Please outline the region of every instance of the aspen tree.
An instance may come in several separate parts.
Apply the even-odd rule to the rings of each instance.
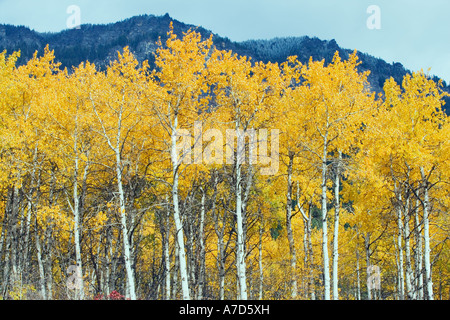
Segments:
[[[201,97],[208,89],[204,75],[209,52],[212,44],[211,39],[201,41],[201,35],[193,31],[186,32],[182,39],[178,39],[171,26],[165,46],[157,49],[155,61],[157,70],[152,76],[152,81],[158,84],[160,88],[151,108],[159,121],[159,134],[169,150],[171,167],[172,202],[178,251],[178,262],[180,266],[180,274],[183,299],[187,300],[191,299],[188,281],[186,251],[181,214],[179,204],[179,185],[180,173],[185,165],[192,163],[192,156],[190,152],[180,152],[179,139],[188,128],[192,126],[197,119],[205,116],[206,105],[207,99]]]

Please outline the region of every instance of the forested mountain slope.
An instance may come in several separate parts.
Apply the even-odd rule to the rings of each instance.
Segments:
[[[78,66],[81,62],[87,60],[103,68],[112,60],[116,58],[118,51],[128,45],[139,61],[148,60],[153,65],[155,51],[157,47],[156,43],[159,38],[166,39],[170,22],[173,23],[175,33],[180,36],[190,29],[195,29],[205,37],[213,34],[213,40],[217,48],[229,50],[250,57],[255,61],[272,62],[284,62],[288,56],[296,55],[302,63],[308,62],[311,56],[314,60],[325,59],[326,63],[330,63],[335,52],[339,51],[342,57],[346,59],[353,50],[341,48],[334,39],[329,41],[304,36],[300,37],[276,38],[268,40],[250,40],[242,42],[235,42],[223,37],[201,27],[186,24],[173,19],[167,14],[163,16],[146,15],[136,16],[119,22],[103,25],[83,24],[80,29],[65,30],[57,33],[39,33],[22,26],[0,25],[0,51],[6,49],[9,53],[20,49],[22,54],[18,62],[19,64],[26,63],[37,49],[42,54],[44,48],[48,43],[63,67]],[[379,58],[374,57],[367,53],[357,52],[362,64],[358,67],[362,71],[371,70],[369,80],[375,92],[381,92],[386,79],[392,77],[400,83],[404,75],[410,71],[404,68],[400,62],[390,64]],[[450,92],[450,88],[445,82],[446,91]]]

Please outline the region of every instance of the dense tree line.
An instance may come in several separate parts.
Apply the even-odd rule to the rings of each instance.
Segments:
[[[70,70],[60,68],[48,46],[42,58],[36,55],[23,66],[15,66],[20,53],[0,54],[0,258],[0,296],[4,299],[98,299],[115,296],[140,299],[450,299],[449,196],[449,121],[442,108],[445,95],[440,85],[421,72],[405,76],[401,85],[388,78],[382,94],[375,96],[367,80],[370,72],[359,72],[356,52],[343,61],[337,51],[330,65],[312,59],[304,65],[294,56],[281,63],[260,63],[214,47],[212,39],[190,31],[180,38],[171,31],[155,53],[154,69],[146,61],[140,64],[127,47],[123,49],[104,71],[87,61]]]

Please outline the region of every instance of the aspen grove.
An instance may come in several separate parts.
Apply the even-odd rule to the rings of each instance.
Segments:
[[[70,70],[63,70],[49,47],[22,66],[15,65],[20,53],[0,53],[0,298],[5,299],[272,299],[381,299],[450,299],[450,141],[450,122],[442,107],[446,93],[422,71],[406,75],[400,84],[389,78],[378,96],[371,89],[367,72],[359,72],[357,52],[341,58],[337,52],[331,63],[311,60],[305,65],[292,56],[283,64],[257,62],[214,47],[212,38],[204,39],[193,30],[178,38],[172,29],[156,51],[154,69],[147,62],[139,63],[126,46],[104,71],[87,61]],[[226,130],[235,131],[234,143],[225,142]],[[278,163],[274,170],[263,171],[272,165],[262,152]],[[200,130],[204,133],[201,140],[195,132]]]

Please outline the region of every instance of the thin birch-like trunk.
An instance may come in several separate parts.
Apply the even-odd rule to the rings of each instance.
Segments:
[[[225,298],[224,294],[225,286],[225,272],[224,253],[223,232],[221,237],[218,238],[218,262],[219,268],[218,266],[219,272],[219,300],[224,300]]]
[[[127,284],[131,301],[132,300],[136,300],[135,282],[133,273],[132,264],[128,234],[127,220],[125,204],[125,197],[122,182],[121,159],[119,146],[115,149],[116,159],[116,166],[117,182],[119,198],[120,218],[122,230],[122,238],[124,250],[123,254],[125,265],[126,272],[127,276]]]
[[[225,209],[222,218],[222,225],[220,228],[219,221],[219,216],[215,214],[215,230],[217,237],[217,264],[219,279],[219,300],[224,300],[224,296],[225,290],[224,292],[225,278],[225,251],[224,236],[226,224],[226,220]]]
[[[108,296],[110,294],[111,290],[111,268],[112,270],[111,260],[113,256],[113,252],[111,234],[111,230],[112,226],[108,226],[106,231],[106,237],[105,258],[105,276],[104,287],[103,292],[104,290],[104,296]],[[112,222],[108,219],[108,225]]]
[[[2,296],[5,296],[8,290],[9,283],[9,277],[11,258],[10,259],[11,249],[11,230],[12,223],[8,220],[11,220],[10,216],[12,216],[11,203],[9,193],[13,191],[8,190],[7,192],[8,196],[8,200],[6,205],[5,216],[2,230],[4,231],[5,237],[5,254],[4,259],[2,256],[3,268],[3,277],[1,285],[1,292]]]
[[[357,290],[356,297],[358,301],[361,300],[361,288],[360,271],[360,259],[358,247],[356,249],[356,263],[357,281]]]
[[[423,283],[423,255],[422,251],[423,247],[423,243],[422,234],[420,228],[419,216],[420,200],[416,199],[415,215],[414,220],[415,240],[416,244],[415,259],[415,271],[416,283],[417,299],[422,300],[424,296]]]
[[[398,256],[398,274],[399,280],[398,278],[399,288],[399,299],[404,300],[405,287],[404,280],[404,264],[403,249],[402,238],[403,230],[402,211],[401,206],[402,200],[401,191],[395,186],[397,197],[397,202],[396,206],[397,210],[397,222],[398,232],[397,236]]]
[[[79,160],[77,146],[77,139],[75,136],[74,145],[75,158],[74,161],[73,186],[73,199],[74,207],[73,205],[74,223],[74,236],[75,246],[76,262],[78,270],[77,271],[79,275],[83,276],[82,260],[81,255],[80,232],[81,234],[80,219],[80,214],[79,210],[80,206],[79,204],[78,185],[78,180]],[[83,301],[84,297],[84,290],[83,281],[81,281],[81,288],[77,288],[77,298]]]
[[[172,289],[172,299],[176,299],[177,297],[178,288],[179,284],[178,282],[179,276],[179,253],[178,241],[176,241],[175,246],[174,266],[173,271],[172,280],[173,278]]]
[[[205,271],[206,273],[205,248],[204,230],[205,218],[205,211],[206,191],[202,188],[201,208],[200,215],[199,239],[200,255],[200,262],[199,283],[198,294],[197,299],[202,301],[205,289],[206,276]]]
[[[297,278],[296,255],[296,251],[291,221],[292,217],[292,174],[293,168],[294,154],[290,153],[289,157],[287,189],[286,215],[286,227],[289,246],[290,254],[290,265],[291,287],[291,298],[294,299],[297,297]]]
[[[178,188],[178,181],[179,177],[178,174],[179,163],[177,151],[177,137],[178,119],[176,115],[175,116],[174,121],[172,129],[171,144],[171,149],[172,171],[173,176],[172,195],[174,215],[174,219],[176,231],[176,236],[178,247],[178,253],[180,272],[183,300],[190,300],[190,296],[188,280],[186,257],[185,247],[184,240],[183,225],[182,225],[179,207]]]
[[[217,238],[217,258],[216,262],[218,270],[219,280],[219,300],[224,300],[225,271],[225,265],[224,240],[224,236],[226,224],[226,218],[225,209],[222,218],[222,225],[220,228],[219,221],[219,214],[218,209],[216,213],[217,188],[218,182],[217,172],[214,176],[214,192],[212,204],[212,215],[214,218],[214,227]]]
[[[338,161],[336,166],[335,181],[335,188],[334,192],[335,198],[335,205],[334,224],[333,247],[333,263],[332,267],[333,273],[332,272],[333,280],[333,300],[339,300],[338,283],[338,265],[339,253],[338,249],[339,245],[338,243],[339,229],[340,200],[339,196],[340,190],[340,176],[341,172],[340,171],[342,157],[342,153],[343,152],[339,151]]]
[[[239,128],[239,122],[236,121],[237,146],[236,167],[236,183],[235,187],[236,205],[236,216],[237,242],[236,263],[237,273],[239,288],[239,300],[247,300],[246,266],[245,258],[244,243],[244,219],[242,213],[242,197],[241,174],[241,161],[245,151],[243,142],[244,138],[243,134]]]
[[[311,276],[310,271],[308,255],[309,256],[308,238],[307,240],[308,234],[307,226],[308,220],[304,215],[303,220],[303,231],[304,229],[303,236],[303,247],[304,255],[303,262],[304,264],[306,281],[305,296],[308,299],[309,294],[311,289],[309,280]],[[297,202],[299,198],[297,195]]]
[[[427,289],[427,300],[434,300],[433,293],[433,287],[431,269],[430,253],[431,253],[430,245],[429,222],[430,208],[429,193],[428,182],[425,175],[423,167],[421,167],[420,170],[422,178],[424,189],[423,215],[424,237],[424,257],[425,279],[425,285]]]
[[[165,294],[166,300],[170,300],[171,296],[171,292],[170,259],[170,252],[169,248],[170,234],[170,211],[167,205],[167,210],[165,213],[165,229],[164,248],[165,270]]]
[[[49,225],[47,228],[47,246],[48,250],[45,257],[46,263],[47,273],[46,271],[47,299],[52,301],[53,297],[53,267],[52,248],[52,244],[53,240],[52,233],[52,229]]]
[[[6,241],[7,244],[6,234],[8,217],[8,210],[6,209],[4,214],[3,216],[2,225],[1,229],[2,229],[0,237],[0,266],[4,268],[4,264],[6,264],[7,260],[3,258],[4,253],[6,257],[7,251],[5,247],[5,251],[3,248]],[[0,286],[1,291],[0,292],[4,294],[4,286],[5,282],[3,280]]]
[[[11,227],[9,232],[10,238],[10,246],[11,254],[10,252],[11,273],[7,279],[11,283],[13,287],[17,285],[19,276],[18,271],[18,243],[19,239],[18,235],[19,207],[20,202],[19,195],[19,189],[17,186],[13,186],[13,191],[12,195],[13,195],[11,203]]]
[[[365,243],[365,247],[366,261],[367,271],[369,271],[370,263],[370,233],[366,233],[368,234],[364,237]],[[367,272],[367,290],[368,300],[372,300],[372,296],[370,280],[370,274],[371,273]]]
[[[264,281],[263,264],[263,263],[262,240],[264,232],[264,219],[261,212],[260,213],[260,221],[259,236],[258,251],[259,255],[258,257],[259,277],[259,300],[263,300],[263,285]]]
[[[398,251],[398,247],[396,238],[395,234],[392,235],[393,239],[393,242],[395,259],[397,270],[397,274],[396,291],[397,295],[395,299],[400,300],[400,273]]]
[[[322,182],[321,186],[322,192],[321,196],[322,230],[322,243],[323,265],[324,296],[324,300],[331,300],[330,289],[330,269],[329,264],[328,241],[328,227],[327,220],[328,216],[327,211],[327,160],[328,152],[327,148],[328,144],[328,132],[326,132],[324,138],[323,154],[322,163]]]
[[[315,300],[315,289],[314,276],[313,253],[312,247],[311,228],[312,218],[311,211],[312,203],[309,203],[308,216],[303,208],[300,204],[300,190],[298,182],[297,184],[297,206],[303,218],[304,224],[304,255],[305,253],[304,261],[305,267],[307,274],[307,288],[308,286],[306,297],[310,296],[310,300]]]
[[[30,261],[29,256],[29,252],[30,244],[29,246],[30,232],[31,219],[32,211],[32,204],[31,202],[33,198],[35,178],[36,174],[37,160],[37,153],[38,149],[36,144],[33,155],[33,165],[31,173],[30,182],[30,190],[28,195],[27,212],[25,231],[25,237],[24,242],[25,246],[23,252],[24,269],[28,279]],[[1,256],[1,249],[0,250],[0,258]],[[1,248],[1,244],[0,247]]]
[[[186,254],[187,264],[188,280],[190,291],[190,297],[196,297],[196,291],[198,288],[198,283],[196,275],[196,259],[194,249],[194,243],[196,235],[195,231],[196,227],[194,224],[195,219],[193,213],[194,191],[187,198],[188,204],[188,208],[185,221],[186,231]]]
[[[43,267],[42,251],[40,237],[38,231],[38,224],[37,219],[36,217],[35,224],[35,239],[36,245],[37,257],[39,272],[39,281],[40,291],[42,298],[42,299],[46,300],[47,298],[45,282],[44,265]]]
[[[25,273],[26,277],[26,280],[28,280],[29,268],[30,261],[29,260],[29,249],[30,245],[29,243],[30,235],[31,215],[31,201],[28,201],[27,206],[27,212],[25,229],[25,233],[24,246],[22,260],[23,258],[23,269]],[[0,252],[0,256],[1,258],[1,254]],[[31,195],[30,198],[32,197]]]
[[[404,228],[405,253],[406,270],[405,274],[406,288],[406,293],[409,301],[410,300],[414,299],[413,285],[412,280],[413,282],[413,275],[411,263],[410,235],[410,217],[409,210],[410,198],[408,194],[405,200],[405,206],[404,215],[405,219]]]

